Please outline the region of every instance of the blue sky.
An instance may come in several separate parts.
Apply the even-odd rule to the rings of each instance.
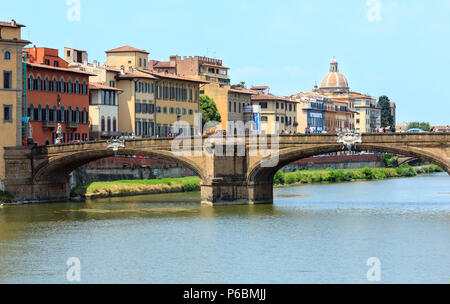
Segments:
[[[14,20],[27,25],[22,35],[36,45],[62,49],[67,46],[88,50],[90,61],[96,59],[103,63],[105,59],[104,51],[124,45],[129,45],[149,51],[151,59],[167,60],[170,55],[192,56],[199,55],[220,58],[231,69],[232,83],[243,81],[250,85],[270,85],[272,94],[289,95],[299,91],[311,90],[315,81],[319,82],[328,71],[330,59],[335,56],[340,64],[340,71],[347,77],[352,90],[376,96],[387,95],[398,104],[398,123],[405,121],[428,121],[435,125],[450,125],[449,55],[450,36],[450,0],[368,0],[381,2],[380,21],[369,21],[367,14],[374,5],[368,5],[367,0],[334,1],[330,0],[234,1],[130,0],[126,1],[81,0],[81,21],[70,22],[67,18],[67,0],[44,0],[40,1],[3,1],[0,13],[0,20]]]

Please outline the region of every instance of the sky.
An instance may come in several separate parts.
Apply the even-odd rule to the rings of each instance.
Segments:
[[[329,69],[329,63],[333,55],[338,60],[340,70],[347,78],[352,90],[378,97],[385,94],[397,104],[397,123],[416,121],[425,121],[435,125],[450,125],[450,91],[449,87],[450,55],[450,0],[348,0],[344,1],[326,0],[254,0],[240,1],[166,0],[162,1],[146,0],[111,1],[103,0],[44,0],[38,1],[24,0],[20,2],[3,1],[0,12],[0,21],[14,20],[27,26],[23,30],[23,38],[31,41],[33,45],[60,49],[60,57],[65,46],[86,50],[89,55],[89,61],[97,60],[104,64],[106,57],[104,51],[126,45],[150,51],[150,59],[167,61],[170,55],[191,56],[206,56],[222,59],[225,66],[229,67],[232,84],[244,81],[249,85],[268,85],[274,95],[287,96],[302,91],[310,91],[317,80],[318,85]]]

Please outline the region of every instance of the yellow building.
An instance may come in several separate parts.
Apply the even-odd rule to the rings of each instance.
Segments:
[[[190,134],[197,134],[201,130],[195,130],[194,123],[195,114],[199,112],[199,104],[200,86],[207,82],[194,78],[150,69],[154,66],[148,62],[148,51],[140,50],[129,46],[125,46],[111,50],[106,51],[107,57],[105,68],[110,70],[118,69],[115,78],[116,82],[108,84],[123,91],[119,96],[119,131],[126,135],[133,135],[137,137],[164,137],[177,135],[172,125],[178,121],[186,121],[190,126]]]
[[[0,175],[0,188],[4,187],[2,181],[5,176],[5,170],[3,158],[4,152],[4,147],[22,145],[22,116],[24,106],[23,101],[23,48],[31,42],[21,39],[21,29],[25,25],[19,24],[13,20],[10,22],[0,22],[0,114]]]
[[[188,122],[189,126],[188,135],[192,136],[196,134],[201,134],[201,130],[199,130],[195,123],[195,114],[200,112],[199,104],[200,86],[206,83],[203,81],[167,73],[159,73],[152,71],[140,71],[147,73],[158,79],[155,82],[155,133],[157,137],[162,137],[175,136],[178,131],[173,128],[173,124],[178,121]]]
[[[269,94],[269,87],[253,87],[252,90],[256,95],[251,96],[252,105],[259,105],[261,108],[261,132],[267,134],[296,134],[298,125],[297,120],[297,101],[286,98],[279,97]],[[279,129],[275,129],[277,125]]]
[[[376,99],[370,96],[364,95],[357,93],[352,93],[351,95],[354,100],[356,110],[355,119],[355,124],[356,132],[363,133],[377,133],[381,127],[381,109],[378,105]]]
[[[122,47],[106,51],[106,62],[102,69],[106,70],[104,77],[92,78],[94,80],[119,89],[123,92],[118,97],[118,102],[119,120],[118,129],[121,134],[126,136],[147,137],[155,136],[156,115],[155,111],[156,107],[155,94],[155,83],[158,78],[148,73],[143,72],[148,66],[148,58],[149,52],[129,46]]]
[[[164,73],[172,74],[181,76],[185,76],[206,82],[200,87],[200,94],[208,96],[214,100],[222,119],[222,126],[223,130],[227,130],[227,121],[235,121],[242,116],[233,112],[229,112],[229,92],[230,88],[229,68],[224,66],[223,65],[222,60],[198,56],[192,57],[170,56],[170,62],[151,61],[150,64],[154,70]]]

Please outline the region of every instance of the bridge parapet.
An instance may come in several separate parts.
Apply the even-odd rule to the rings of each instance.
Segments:
[[[117,153],[122,156],[140,155],[172,160],[197,172],[202,180],[202,202],[213,204],[260,203],[269,203],[273,201],[273,176],[281,167],[298,160],[316,155],[341,151],[345,148],[342,143],[338,143],[338,136],[331,134],[321,134],[317,135],[303,135],[268,137],[262,142],[256,137],[235,137],[231,149],[225,145],[226,139],[211,140],[217,144],[205,150],[204,143],[212,139],[208,137],[198,138],[184,138],[191,145],[181,153],[173,151],[173,146],[177,144],[176,140],[167,138],[134,140],[126,140],[125,147],[119,148],[117,152],[109,149],[106,141],[101,141],[64,145],[30,148],[5,148],[4,158],[6,170],[5,188],[19,198],[25,200],[56,200],[67,199],[69,195],[68,176],[76,168],[94,160],[113,156]],[[412,157],[421,158],[437,164],[450,173],[450,134],[445,133],[401,134],[362,134],[362,143],[357,143],[351,148],[357,151],[374,151],[395,153]],[[271,165],[263,166],[267,160],[273,158],[277,161]],[[210,154],[211,151],[221,151],[217,154]]]

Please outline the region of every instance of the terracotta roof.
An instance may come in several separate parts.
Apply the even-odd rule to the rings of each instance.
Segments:
[[[34,68],[38,68],[54,70],[65,72],[80,74],[82,74],[88,76],[98,76],[95,74],[86,72],[74,69],[64,68],[51,66],[43,64],[31,63],[27,63],[28,66]]]
[[[105,53],[115,53],[132,52],[136,52],[141,53],[148,54],[150,53],[144,50],[140,50],[130,46],[123,46],[118,48],[106,51]]]
[[[263,100],[272,101],[281,101],[290,102],[294,102],[296,101],[285,98],[278,97],[273,95],[262,94],[252,95],[252,100],[257,101],[265,101]]]
[[[90,90],[105,90],[122,91],[120,89],[104,85],[102,83],[94,82],[90,82],[89,85]]]
[[[244,89],[229,89],[229,92],[241,94],[254,95],[256,95],[259,94],[250,90]]]
[[[343,88],[347,89],[349,87],[348,82],[344,75],[338,72],[329,72],[323,79],[321,84],[321,88]]]
[[[153,71],[143,70],[138,70],[140,71],[147,74],[151,75],[157,78],[170,79],[177,80],[194,82],[198,83],[202,83],[205,84],[210,82],[195,79],[183,76],[166,73],[162,73]]]
[[[154,68],[173,68],[176,66],[171,63],[173,62],[168,61],[166,62],[158,62],[153,65]]]
[[[81,52],[86,52],[86,50],[82,50],[68,47],[65,47],[65,48],[76,51]]]
[[[356,98],[362,98],[373,99],[373,97],[371,97],[371,96],[358,93],[350,93],[349,96]]]
[[[123,74],[119,74],[118,77],[120,79],[125,79],[142,78],[155,80],[159,79],[158,78],[148,73],[144,73],[140,71],[136,70],[137,71],[130,72],[126,72]]]
[[[116,72],[120,72],[121,70],[117,68],[106,66],[97,66],[98,68],[102,68],[108,71]]]
[[[17,23],[16,22],[14,26],[11,22],[0,22],[0,26],[7,27],[11,27],[15,28],[20,27],[25,27],[25,25]]]

